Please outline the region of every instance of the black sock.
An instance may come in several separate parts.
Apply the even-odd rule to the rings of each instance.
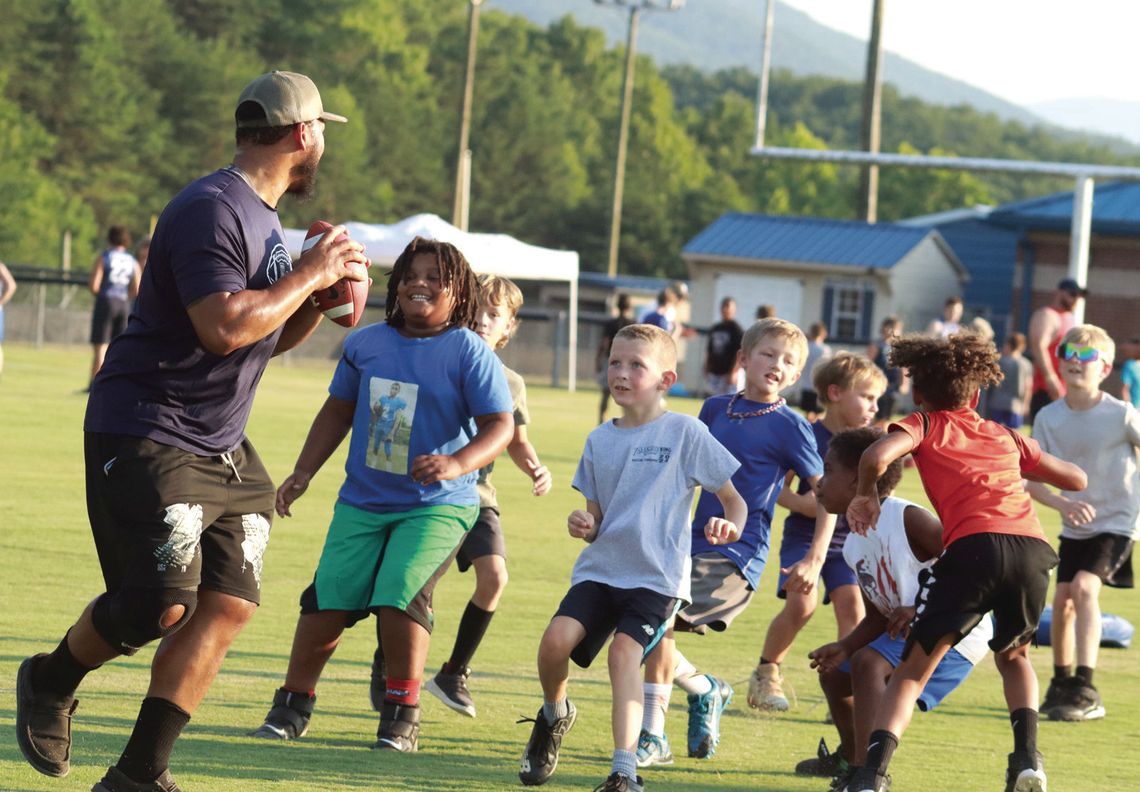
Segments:
[[[183,729],[190,719],[190,715],[171,701],[155,697],[149,697],[144,699],[132,734],[117,764],[118,769],[134,782],[145,783],[152,781],[167,769],[174,744]]]
[[[883,730],[874,730],[870,736],[866,759],[863,765],[863,769],[873,769],[877,775],[883,776],[887,775],[887,768],[895,750],[899,743],[899,738],[890,732]]]
[[[69,650],[66,635],[54,651],[33,665],[32,686],[35,691],[61,697],[72,696],[85,675],[94,669],[81,664]]]
[[[1073,668],[1071,664],[1067,665],[1054,665],[1054,677],[1058,679],[1064,679],[1073,676]]]
[[[1091,667],[1078,665],[1076,668],[1076,676],[1085,686],[1092,686],[1094,669]]]
[[[1014,751],[1026,753],[1033,757],[1037,749],[1036,745],[1038,726],[1038,712],[1030,708],[1023,708],[1012,712],[1010,716],[1014,738]]]
[[[459,673],[467,666],[481,642],[494,615],[494,611],[487,611],[480,608],[472,602],[468,602],[457,632],[456,641],[450,658],[445,667],[445,673]]]

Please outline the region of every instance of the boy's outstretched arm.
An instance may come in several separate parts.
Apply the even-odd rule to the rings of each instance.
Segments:
[[[503,451],[511,439],[514,427],[513,415],[507,411],[474,417],[478,433],[468,444],[451,455],[441,454],[425,454],[414,458],[410,472],[413,479],[418,483],[425,486],[446,480],[452,480],[485,466]]]
[[[836,523],[836,517],[820,507],[815,513],[815,526],[812,542],[804,558],[789,568],[781,568],[781,572],[787,576],[785,591],[810,594],[813,590],[826,557],[827,549],[831,541]],[[821,477],[814,476],[806,480],[814,493]]]
[[[724,517],[711,516],[704,527],[705,536],[712,545],[734,542],[739,539],[747,518],[747,504],[729,479],[715,494],[723,507]]]
[[[810,652],[808,656],[811,661],[811,667],[822,673],[834,671],[860,649],[872,642],[887,630],[888,620],[864,594],[863,598],[865,611],[865,616],[848,635],[837,641],[821,646]]]
[[[1087,487],[1087,475],[1081,468],[1074,464],[1063,460],[1046,452],[1042,452],[1038,465],[1031,470],[1023,472],[1023,477],[1029,481],[1051,484],[1061,489],[1075,492],[1083,490]]]
[[[580,538],[589,543],[595,541],[602,518],[601,506],[595,501],[587,500],[585,510],[575,510],[568,516],[567,525],[569,534],[575,538]]]
[[[1024,487],[1033,500],[1058,511],[1066,522],[1075,526],[1085,525],[1095,519],[1096,511],[1092,504],[1068,498],[1061,494],[1052,490],[1043,483],[1027,480]]]
[[[888,433],[870,445],[861,456],[856,494],[849,505],[846,514],[850,529],[862,535],[875,526],[880,512],[880,500],[876,485],[878,479],[892,462],[901,458],[914,449],[914,442],[910,435],[903,431],[896,430]]]
[[[537,452],[529,441],[525,425],[516,425],[512,438],[507,447],[507,451],[517,467],[532,479],[533,483],[532,493],[536,496],[541,496],[546,494],[551,490],[552,480],[550,472],[539,460]]]
[[[276,498],[276,512],[283,517],[291,516],[290,506],[295,500],[303,495],[310,481],[344,439],[352,425],[356,402],[339,399],[329,396],[315,417],[292,472],[278,488]]]

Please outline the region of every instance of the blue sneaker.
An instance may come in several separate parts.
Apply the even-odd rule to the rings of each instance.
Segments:
[[[731,700],[733,693],[732,687],[725,681],[710,675],[705,675],[712,685],[712,689],[704,695],[688,695],[689,708],[688,733],[688,755],[693,758],[711,758],[715,753],[720,737],[719,729],[721,716]]]
[[[636,753],[636,762],[638,768],[656,765],[673,765],[673,758],[667,738],[664,734],[657,736],[642,728],[640,733]]]

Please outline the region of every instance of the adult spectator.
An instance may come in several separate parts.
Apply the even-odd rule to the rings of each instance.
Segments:
[[[1023,356],[1027,338],[1020,332],[1011,332],[1005,341],[999,365],[1003,375],[1002,382],[988,390],[989,397],[986,414],[989,419],[1011,428],[1018,429],[1024,424],[1024,418],[1027,411],[1033,372],[1032,364]]]
[[[756,321],[772,318],[776,318],[776,310],[775,306],[768,304],[762,304],[757,307],[755,317]]]
[[[142,271],[138,261],[126,248],[131,244],[131,236],[125,227],[116,225],[110,227],[107,238],[109,247],[99,254],[92,266],[89,281],[89,288],[95,299],[90,332],[90,341],[93,351],[90,379],[94,380],[102,365],[110,342],[124,331],[126,327],[131,303],[138,291]]]
[[[709,329],[704,368],[705,384],[709,396],[714,396],[733,393],[737,390],[736,385],[737,372],[739,368],[738,356],[744,331],[735,318],[737,306],[733,297],[724,297],[720,305],[721,321]]]
[[[629,295],[623,293],[618,295],[616,301],[618,315],[604,323],[595,356],[597,381],[601,391],[601,399],[599,407],[599,424],[603,423],[610,396],[608,381],[609,356],[614,337],[621,328],[634,323]]]
[[[927,334],[932,336],[945,338],[958,332],[962,329],[961,320],[964,308],[962,298],[953,295],[945,301],[942,316],[932,321],[928,327]]]
[[[1140,361],[1134,358],[1123,360],[1121,371],[1122,389],[1122,400],[1130,403],[1135,407],[1140,407]],[[1131,346],[1140,345],[1140,339],[1132,339]]]
[[[3,350],[2,346],[4,338],[4,307],[12,298],[16,290],[17,286],[16,282],[10,271],[3,262],[0,262],[0,374],[2,374],[4,361]]]
[[[308,297],[344,277],[357,281],[367,278],[362,245],[341,237],[345,227],[335,226],[293,266],[276,209],[283,194],[310,195],[324,147],[325,121],[346,121],[324,111],[316,85],[300,73],[275,72],[258,77],[243,90],[236,107],[236,148],[233,163],[190,184],[165,207],[156,227],[137,309],[92,385],[84,427],[88,513],[107,590],[89,604],[53,652],[26,658],[18,671],[16,720],[19,749],[39,772],[58,777],[68,773],[75,690],[87,673],[154,640],[162,639],[151,663],[149,688],[122,756],[92,791],[177,790],[167,766],[173,745],[210,686],[229,647],[256,609],[276,491],[244,432],[256,386],[271,356],[296,346],[314,330],[321,316]]]
[[[1028,350],[1034,366],[1034,379],[1028,421],[1030,425],[1041,408],[1065,394],[1065,386],[1060,376],[1060,362],[1056,351],[1061,339],[1075,324],[1074,310],[1079,301],[1087,295],[1087,290],[1071,278],[1064,278],[1058,283],[1051,302],[1033,312],[1030,318],[1028,330]]]

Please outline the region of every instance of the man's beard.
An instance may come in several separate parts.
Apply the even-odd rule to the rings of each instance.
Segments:
[[[315,184],[320,156],[315,154],[308,161],[293,166],[290,171],[290,183],[285,193],[295,196],[299,201],[305,201],[311,198],[315,191]]]

